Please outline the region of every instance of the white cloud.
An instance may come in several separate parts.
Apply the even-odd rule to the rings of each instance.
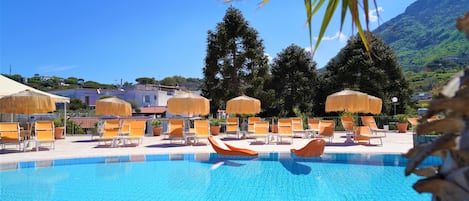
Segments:
[[[264,52],[264,56],[267,56],[269,64],[270,63],[271,63],[273,59],[270,55],[271,54],[265,53]]]
[[[369,13],[368,12],[370,22],[374,22],[378,21],[378,16],[375,14],[378,12],[382,12],[384,9],[382,7],[378,7],[377,9],[370,10]]]
[[[42,66],[38,68],[40,71],[44,73],[55,72],[65,71],[76,68],[77,67],[72,65],[64,66],[53,65],[50,65],[46,66]]]
[[[348,39],[347,38],[344,34],[340,32],[335,32],[337,33],[333,36],[323,36],[322,41],[327,41],[334,40],[338,39],[339,41],[344,42]],[[319,37],[314,37],[314,40],[317,40],[318,38]]]

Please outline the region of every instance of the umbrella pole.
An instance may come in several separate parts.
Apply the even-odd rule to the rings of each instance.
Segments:
[[[67,112],[66,108],[66,104],[64,101],[64,134],[65,138],[67,136],[66,132],[67,134],[67,128],[66,130],[67,126],[67,115],[66,117]]]
[[[32,131],[32,123],[30,123],[30,118],[31,120],[30,114],[28,114],[27,125],[29,132],[33,133],[32,132],[31,129]]]

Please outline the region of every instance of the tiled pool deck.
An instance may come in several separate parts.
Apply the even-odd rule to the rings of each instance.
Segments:
[[[172,141],[176,144],[170,144],[165,136],[149,136],[144,138],[143,143],[138,146],[112,148],[97,144],[96,136],[93,141],[87,134],[82,136],[68,136],[64,139],[56,140],[56,146],[54,150],[47,150],[47,148],[41,148],[38,152],[31,151],[31,147],[27,148],[25,152],[19,152],[14,145],[10,145],[4,150],[0,150],[0,164],[6,165],[20,162],[43,161],[44,164],[37,163],[36,166],[40,165],[49,166],[47,161],[62,159],[88,158],[99,157],[107,157],[114,158],[118,156],[125,157],[130,157],[129,161],[145,160],[144,156],[163,154],[182,154],[191,153],[198,154],[215,152],[206,140],[201,140],[199,144],[195,145],[182,145],[180,141]],[[383,140],[383,146],[373,146],[358,144],[345,144],[345,132],[336,132],[334,137],[332,143],[328,143],[325,149],[325,153],[390,153],[399,154],[407,152],[413,146],[412,137],[412,133],[397,133],[391,130]],[[255,150],[261,153],[268,153],[272,152],[289,153],[291,148],[301,148],[312,139],[295,138],[293,144],[265,144],[253,143],[254,139],[244,139],[240,140],[224,138],[226,135],[222,134],[216,137],[230,144]],[[378,144],[379,140],[372,141],[373,144]],[[28,166],[26,162],[21,164]],[[283,139],[287,141],[290,139]]]

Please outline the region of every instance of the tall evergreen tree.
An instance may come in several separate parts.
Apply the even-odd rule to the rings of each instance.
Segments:
[[[272,83],[275,90],[275,99],[277,100],[276,105],[277,106],[281,116],[295,116],[294,108],[298,108],[303,113],[311,114],[313,106],[313,98],[315,95],[315,89],[317,86],[317,79],[316,62],[312,61],[310,54],[300,47],[292,44],[277,55],[272,64]]]
[[[371,52],[371,59],[368,55],[361,40],[358,36],[352,38],[348,41],[346,46],[326,65],[326,71],[323,76],[325,83],[322,96],[316,97],[318,102],[325,102],[327,95],[347,88],[361,91],[380,98],[383,100],[383,113],[391,114],[392,103],[390,98],[395,97],[399,98],[398,112],[404,113],[405,107],[409,104],[411,92],[409,88],[409,84],[402,73],[402,69],[397,60],[394,51],[382,39],[370,33],[368,40],[370,44]]]
[[[262,97],[268,97],[270,92],[265,90],[265,83],[269,76],[268,71],[267,58],[264,54],[264,50],[263,41],[258,38],[258,32],[253,28],[251,28],[239,10],[233,7],[229,7],[224,17],[222,22],[218,23],[214,31],[208,30],[207,47],[207,54],[205,60],[205,67],[203,68],[204,82],[202,85],[202,95],[210,99],[211,112],[215,113],[217,109],[224,108],[226,101],[232,98],[243,94],[261,99],[263,106],[267,105]]]

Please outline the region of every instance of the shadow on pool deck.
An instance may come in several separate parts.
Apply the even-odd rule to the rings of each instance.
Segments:
[[[90,140],[77,140],[72,142],[77,143],[86,143],[93,142],[97,142],[100,140],[96,139],[92,139]]]
[[[337,143],[333,142],[333,143],[328,142],[327,141],[326,146],[355,146],[360,145],[362,144],[354,143]]]
[[[19,153],[24,152],[17,149],[0,149],[0,154],[6,154],[15,153]]]
[[[181,144],[175,144],[169,143],[166,143],[162,144],[158,144],[148,145],[144,147],[153,148],[165,148],[180,147],[190,146],[191,145]]]

